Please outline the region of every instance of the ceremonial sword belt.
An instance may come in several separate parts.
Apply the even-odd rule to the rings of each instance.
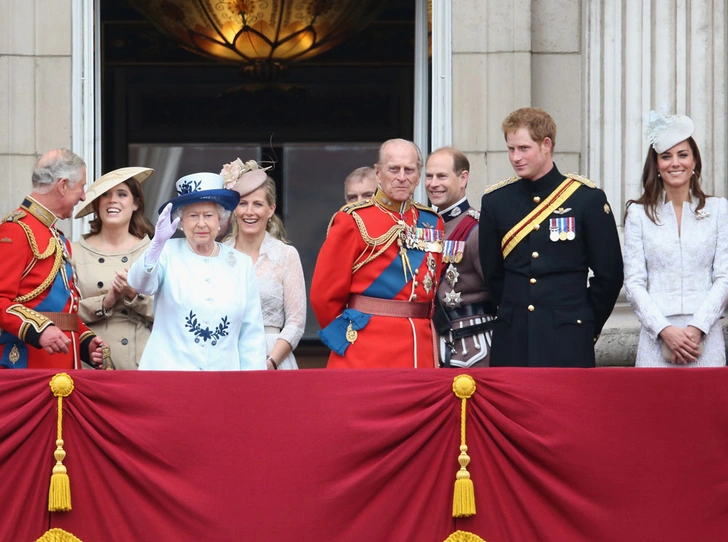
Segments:
[[[348,307],[371,315],[404,318],[431,318],[432,314],[432,302],[419,302],[400,300],[390,300],[372,297],[356,294],[351,294],[348,303]]]
[[[468,337],[491,330],[494,324],[493,308],[490,304],[481,302],[476,302],[456,308],[443,308],[448,320],[439,321],[435,320],[436,329],[440,335],[444,335],[450,332],[454,340]],[[461,327],[456,327],[452,326],[452,321],[468,317],[475,318],[481,318],[485,320],[484,322]]]

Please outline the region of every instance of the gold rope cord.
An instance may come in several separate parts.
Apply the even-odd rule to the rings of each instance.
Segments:
[[[355,213],[351,213],[354,219],[363,240],[371,249],[368,256],[362,261],[359,260],[368,252],[366,250],[359,256],[352,267],[353,274],[362,267],[379,256],[384,252],[399,238],[406,226],[402,223],[398,223],[392,226],[389,230],[379,237],[373,238],[369,235],[363,220]],[[375,254],[375,251],[379,245],[383,245]]]
[[[30,292],[21,296],[16,297],[13,301],[17,303],[24,303],[35,298],[48,288],[55,278],[62,264],[63,258],[63,250],[60,245],[61,241],[54,236],[49,241],[47,249],[42,253],[39,252],[37,243],[32,231],[28,225],[22,222],[17,223],[24,229],[34,256],[38,260],[47,258],[55,252],[55,257],[52,269],[48,276],[40,285]]]
[[[56,464],[53,468],[50,483],[48,508],[50,512],[66,512],[71,510],[70,480],[63,462],[66,456],[66,452],[63,448],[64,442],[62,436],[62,419],[63,397],[68,397],[74,389],[73,379],[66,373],[59,373],[54,375],[49,384],[53,393],[57,398],[57,430],[56,449],[54,453]]]
[[[453,499],[453,517],[468,517],[476,514],[476,508],[473,482],[467,469],[470,459],[467,453],[468,449],[466,442],[466,410],[467,400],[476,392],[476,385],[474,379],[465,373],[455,377],[452,386],[453,392],[461,401],[461,429],[460,434],[461,438],[460,453],[458,459],[460,468],[456,476]]]

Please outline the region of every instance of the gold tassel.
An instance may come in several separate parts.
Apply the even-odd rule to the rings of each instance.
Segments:
[[[467,453],[468,449],[466,442],[466,411],[467,399],[474,394],[476,387],[474,379],[467,374],[456,376],[453,382],[453,391],[457,397],[461,399],[461,442],[458,460],[460,467],[456,477],[453,500],[453,517],[459,518],[472,516],[476,514],[474,486],[467,469],[470,459]]]
[[[57,433],[56,448],[54,455],[56,462],[52,472],[49,491],[49,500],[48,509],[52,512],[63,512],[71,510],[70,480],[66,468],[63,464],[66,454],[63,448],[64,442],[62,438],[62,403],[63,397],[69,396],[74,388],[74,383],[71,377],[66,373],[61,373],[54,375],[50,382],[50,386],[53,393],[57,398]]]

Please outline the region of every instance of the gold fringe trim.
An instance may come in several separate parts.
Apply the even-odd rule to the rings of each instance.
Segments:
[[[461,399],[461,442],[458,460],[460,468],[456,476],[453,499],[453,517],[459,518],[472,516],[476,514],[476,509],[474,491],[474,486],[467,469],[470,459],[467,453],[468,449],[466,442],[466,410],[467,400],[475,393],[476,387],[474,379],[465,373],[455,377],[452,386],[454,394]]]
[[[486,542],[485,540],[478,536],[472,533],[463,531],[456,531],[447,538],[444,542]]]
[[[53,468],[50,484],[48,510],[52,512],[65,512],[71,510],[70,480],[63,462],[66,456],[66,452],[63,448],[64,442],[62,438],[62,400],[71,394],[74,388],[73,379],[66,373],[58,373],[50,380],[50,386],[53,393],[57,398],[57,432],[56,449],[54,453],[56,464]]]
[[[53,528],[48,531],[42,536],[35,541],[37,542],[82,542],[81,540],[72,534],[59,528]]]

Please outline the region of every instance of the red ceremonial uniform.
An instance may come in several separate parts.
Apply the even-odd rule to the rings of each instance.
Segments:
[[[322,330],[319,335],[332,350],[327,367],[335,368],[416,367],[432,368],[437,366],[431,320],[432,310],[442,263],[443,221],[431,208],[410,202],[401,205],[390,202],[379,189],[372,199],[345,206],[333,218],[326,239],[319,254],[311,285],[311,303]]]
[[[82,360],[89,361],[88,347],[95,334],[83,324],[77,314],[79,305],[79,294],[74,284],[73,271],[70,264],[70,243],[55,227],[56,215],[28,196],[18,209],[6,217],[0,225],[0,260],[4,269],[0,279],[0,368],[44,368],[67,369],[80,368]],[[40,347],[39,339],[42,332],[50,325],[57,325],[72,342],[68,345],[69,352],[49,354]]]

